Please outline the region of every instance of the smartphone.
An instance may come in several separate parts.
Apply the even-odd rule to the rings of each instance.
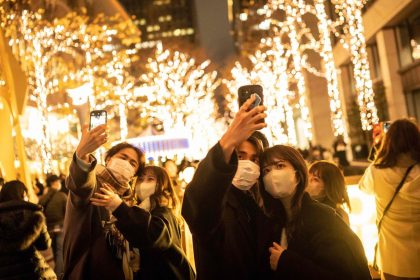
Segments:
[[[386,134],[388,132],[390,125],[391,127],[391,122],[389,121],[384,122],[382,124],[383,130]]]
[[[258,85],[244,85],[246,86],[241,86],[238,90],[238,103],[240,108],[252,95],[252,94],[256,94],[256,98],[254,103],[250,106],[249,110],[250,110],[259,105],[263,105],[263,90],[262,86]]]
[[[391,124],[391,122],[388,121],[384,122],[380,122],[376,124],[373,125],[373,129],[372,134],[374,143],[376,144],[380,142],[380,141],[386,132],[387,133]]]
[[[104,110],[95,110],[90,112],[90,120],[89,129],[91,130],[100,125],[106,124],[107,122],[107,112]]]

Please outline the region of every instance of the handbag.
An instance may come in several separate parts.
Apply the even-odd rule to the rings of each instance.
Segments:
[[[414,163],[414,164],[408,167],[402,179],[398,185],[391,199],[384,209],[382,216],[379,221],[377,225],[378,237],[379,238],[380,231],[382,222],[384,217],[391,206],[395,198],[402,187],[409,173],[414,167],[417,163]],[[380,271],[377,265],[377,257],[378,245],[378,241],[375,246],[373,265],[372,266],[376,271]]]

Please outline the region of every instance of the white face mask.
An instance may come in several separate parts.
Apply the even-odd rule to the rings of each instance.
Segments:
[[[238,163],[238,168],[234,178],[233,179],[232,184],[237,188],[241,190],[249,190],[257,181],[260,175],[260,166],[255,163],[249,160],[239,160]]]
[[[296,188],[297,184],[296,180],[295,171],[289,167],[285,169],[277,170],[276,169],[272,170],[267,174],[263,178],[264,185],[265,189],[269,194],[275,198],[283,198],[291,196],[294,192]]]
[[[156,182],[152,181],[150,182],[144,182],[137,184],[136,185],[135,191],[138,198],[142,201],[146,200],[148,198],[155,193],[156,187]]]
[[[124,184],[127,183],[131,180],[135,173],[134,169],[128,161],[118,158],[111,158],[106,167],[109,169],[118,180],[119,182]]]

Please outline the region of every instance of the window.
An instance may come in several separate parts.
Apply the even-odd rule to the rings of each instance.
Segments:
[[[399,55],[400,65],[402,67],[406,66],[412,63],[416,60],[420,59],[420,12],[418,12],[410,17],[395,28],[396,35]]]

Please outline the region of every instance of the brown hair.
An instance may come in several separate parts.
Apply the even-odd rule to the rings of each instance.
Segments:
[[[157,166],[147,166],[142,170],[142,175],[145,174],[149,169],[156,177],[156,190],[154,194],[150,196],[151,208],[152,209],[158,206],[167,207],[172,210],[177,218],[180,218],[180,203],[170,178],[167,172],[164,168]]]
[[[24,183],[18,180],[14,180],[5,183],[0,192],[0,202],[4,202],[12,200],[18,200],[23,201],[24,199],[25,194],[27,194],[27,189]]]
[[[308,183],[308,173],[306,163],[300,152],[290,146],[282,145],[276,145],[265,150],[262,155],[261,160],[261,166],[266,166],[272,164],[277,157],[290,163],[296,171],[297,186],[291,202],[291,217],[287,224],[288,226],[288,236],[291,237],[295,231],[298,225],[298,218],[301,208],[303,196]],[[270,216],[275,215],[279,215],[286,220],[287,220],[286,212],[282,203],[277,199],[272,198],[265,190],[262,190],[262,194],[266,208]]]
[[[393,167],[396,165],[398,158],[401,154],[409,154],[414,161],[420,162],[420,134],[419,127],[412,121],[408,119],[400,119],[393,122],[385,135],[382,143],[374,162],[374,166],[378,168],[384,168]]]
[[[351,207],[345,183],[344,176],[342,172],[334,163],[326,161],[317,161],[312,164],[309,168],[309,174],[313,174],[320,178],[323,182],[326,196],[329,201],[333,204],[335,209],[337,204],[342,204],[346,203],[349,209],[351,210]]]
[[[138,168],[134,174],[138,176],[141,175],[145,164],[145,160],[143,151],[139,148],[131,144],[126,142],[122,142],[122,143],[117,144],[107,151],[105,159],[106,162],[110,159],[116,154],[120,151],[127,148],[133,149],[137,154],[139,162],[137,163],[139,164]]]

